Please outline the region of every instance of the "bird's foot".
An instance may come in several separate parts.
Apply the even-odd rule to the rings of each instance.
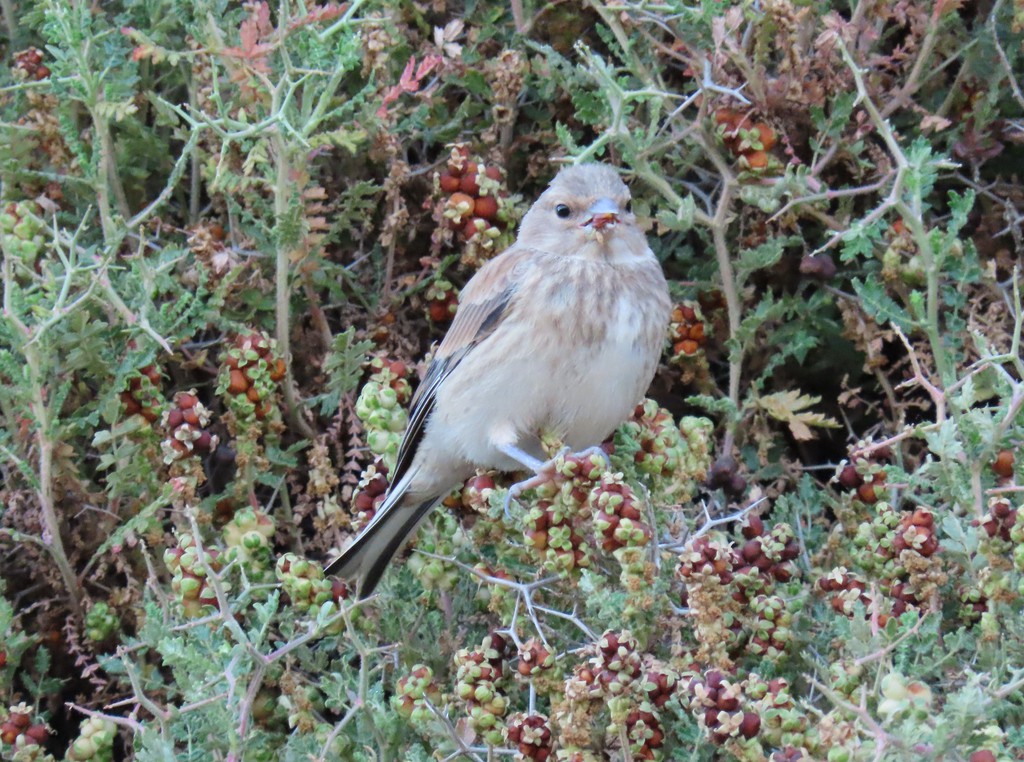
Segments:
[[[529,463],[518,457],[511,452],[507,452],[510,456],[531,467],[535,471],[534,475],[526,479],[515,483],[509,487],[504,500],[503,509],[506,520],[511,521],[511,506],[513,501],[518,501],[519,496],[525,491],[540,487],[553,481],[558,478],[560,468],[570,457],[575,460],[583,461],[594,456],[599,456],[603,462],[605,470],[609,470],[611,466],[610,456],[601,446],[594,446],[575,453],[567,446],[563,446],[552,458],[542,462],[531,458]]]
[[[611,470],[612,466],[610,456],[601,445],[597,445],[573,454],[580,459],[585,459],[596,455],[600,457],[604,463],[606,470]]]

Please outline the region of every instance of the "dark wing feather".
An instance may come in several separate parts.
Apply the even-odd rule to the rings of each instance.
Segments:
[[[394,473],[390,475],[391,485],[398,484],[412,463],[434,405],[437,392],[443,382],[474,347],[490,335],[507,315],[516,287],[512,277],[515,267],[527,252],[511,249],[485,265],[467,285],[452,325],[439,347],[422,381],[412,399],[409,422],[397,455]]]

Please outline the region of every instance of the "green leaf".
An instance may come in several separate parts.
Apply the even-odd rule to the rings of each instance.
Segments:
[[[356,340],[355,329],[351,328],[335,336],[330,350],[325,360],[324,368],[327,378],[327,392],[319,397],[321,415],[334,415],[340,403],[341,396],[356,389],[362,373],[362,368],[368,352],[373,349],[373,342],[366,340]]]
[[[890,297],[886,292],[884,284],[878,280],[862,280],[854,277],[852,284],[854,290],[860,298],[862,306],[865,312],[879,323],[883,325],[887,323],[897,326],[905,333],[911,332],[915,328],[915,323],[911,316]]]

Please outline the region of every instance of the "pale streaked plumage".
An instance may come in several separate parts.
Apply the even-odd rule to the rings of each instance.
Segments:
[[[413,399],[409,427],[400,448],[388,495],[371,522],[326,572],[359,579],[359,597],[370,595],[390,560],[437,501],[481,467],[508,471],[523,470],[525,460],[543,458],[538,433],[552,431],[575,450],[601,443],[642,398],[656,370],[671,306],[662,270],[628,208],[629,191],[612,168],[600,164],[564,168],[524,217],[516,244],[483,266],[463,289],[457,314]]]

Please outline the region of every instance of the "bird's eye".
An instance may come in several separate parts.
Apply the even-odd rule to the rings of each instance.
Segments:
[[[627,213],[631,213],[632,209],[632,201],[630,198],[626,203],[624,208]]]
[[[564,219],[569,217],[571,213],[571,209],[567,205],[563,204],[558,204],[555,209],[557,216]]]

